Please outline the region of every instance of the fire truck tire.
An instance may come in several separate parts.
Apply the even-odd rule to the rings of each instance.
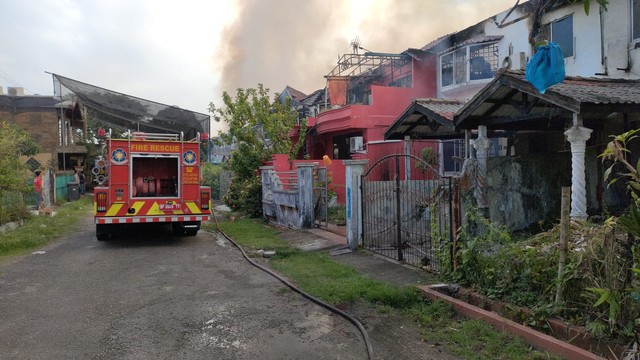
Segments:
[[[111,234],[108,230],[107,225],[103,224],[97,224],[96,227],[96,237],[98,241],[105,241],[109,240]]]
[[[177,222],[173,222],[172,225],[172,234],[175,236],[182,235],[184,234],[184,230],[181,223]]]
[[[190,230],[185,230],[186,235],[189,236],[196,236],[198,232],[198,229],[188,229]]]
[[[185,228],[185,234],[188,236],[195,236],[198,232],[200,228],[201,223],[200,221],[197,221],[193,222],[187,222]]]

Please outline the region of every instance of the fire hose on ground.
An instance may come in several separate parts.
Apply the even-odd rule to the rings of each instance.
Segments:
[[[249,257],[241,246],[223,232],[213,211],[212,212],[212,216],[216,224],[217,230],[225,239],[232,243],[235,247],[239,249],[245,259],[254,266],[269,274],[280,281],[292,290],[296,292],[305,298],[318,305],[323,307],[328,310],[339,315],[357,327],[361,334],[366,347],[368,358],[370,360],[374,360],[374,355],[373,348],[365,328],[359,321],[347,313],[311,295],[298,288],[298,287],[280,275],[270,269],[259,264]]]

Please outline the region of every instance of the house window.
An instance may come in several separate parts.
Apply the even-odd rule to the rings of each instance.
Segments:
[[[453,76],[453,53],[452,53],[441,56],[441,83],[443,87],[445,86],[454,85]]]
[[[445,174],[454,172],[457,173],[461,171],[462,165],[461,161],[457,161],[454,159],[464,159],[464,139],[456,139],[452,140],[444,140],[442,143],[442,161]]]
[[[631,0],[631,10],[632,32],[632,40],[636,41],[640,40],[640,0]]]
[[[478,80],[491,79],[494,75],[498,68],[498,48],[497,43],[489,43],[462,47],[450,53],[444,54],[440,57],[440,64],[441,86],[446,87],[452,85],[464,84],[474,80]]]
[[[572,15],[562,18],[546,25],[543,30],[543,34],[544,38],[549,39],[554,43],[558,44],[563,53],[563,57],[565,58],[574,56],[573,22]]]
[[[470,74],[470,80],[492,79],[498,66],[497,44],[482,44],[480,45],[470,46],[469,50]]]
[[[410,75],[406,76],[390,82],[388,86],[394,87],[398,87],[409,88],[412,86],[412,77],[413,76]]]

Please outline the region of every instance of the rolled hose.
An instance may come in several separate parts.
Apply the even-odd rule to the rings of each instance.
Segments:
[[[239,249],[245,259],[254,266],[262,270],[280,281],[292,290],[296,292],[314,303],[327,309],[341,316],[356,326],[362,335],[366,347],[368,358],[370,360],[374,360],[374,353],[373,348],[365,328],[359,321],[347,313],[305,292],[278,274],[252,260],[246,253],[243,248],[221,230],[220,226],[214,212],[212,210],[212,215],[217,227],[217,231],[221,233],[224,238],[233,244],[235,247]]]

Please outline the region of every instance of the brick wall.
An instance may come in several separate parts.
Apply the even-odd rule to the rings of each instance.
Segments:
[[[41,147],[41,152],[51,153],[55,153],[58,142],[58,117],[54,109],[45,109],[43,110],[31,110],[15,114],[5,111],[0,111],[0,120],[4,120],[10,123],[13,123],[28,132]]]

